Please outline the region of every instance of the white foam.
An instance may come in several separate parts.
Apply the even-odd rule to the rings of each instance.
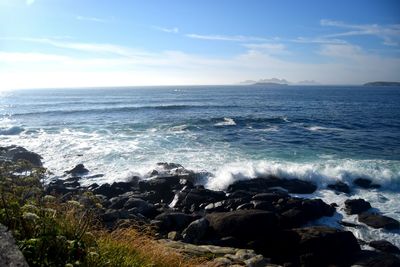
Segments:
[[[223,121],[213,124],[216,126],[235,126],[236,124],[236,123],[232,118],[226,117],[225,117]]]
[[[305,127],[307,130],[315,132],[330,131],[345,131],[345,129],[332,127],[313,126],[309,126],[311,127]]]

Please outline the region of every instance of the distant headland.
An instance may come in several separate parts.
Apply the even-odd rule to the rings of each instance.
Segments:
[[[396,82],[380,81],[377,81],[373,82],[369,82],[364,84],[363,86],[400,86],[400,82]]]

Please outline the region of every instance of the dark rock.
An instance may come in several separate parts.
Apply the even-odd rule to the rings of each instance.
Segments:
[[[253,200],[266,201],[271,202],[276,201],[282,198],[288,197],[288,194],[285,192],[279,191],[275,191],[277,192],[261,193],[257,194],[252,197]]]
[[[281,187],[287,190],[291,193],[308,194],[312,193],[318,188],[313,183],[296,179],[282,179],[275,177],[267,177],[265,178],[256,178],[247,180],[243,180],[237,181],[228,187],[227,192],[233,192],[239,190],[243,190],[256,193],[263,193],[268,192],[272,188],[277,187]]]
[[[159,177],[147,180],[143,180],[139,182],[139,187],[140,191],[144,192],[149,191],[154,191],[158,195],[160,200],[162,200],[167,203],[171,202],[174,196],[174,190],[179,190],[183,187],[180,182],[181,177],[175,176],[170,176],[166,177]]]
[[[245,203],[240,205],[235,209],[240,210],[245,210],[254,209],[254,204],[252,203]]]
[[[382,215],[376,213],[364,212],[358,215],[358,219],[359,221],[368,225],[374,228],[383,228],[387,230],[391,230],[398,229],[400,228],[400,223],[396,220],[392,218]]]
[[[371,208],[371,207],[370,203],[362,199],[347,199],[345,202],[345,209],[348,215],[349,214],[358,214],[363,212],[366,211]]]
[[[334,184],[329,184],[327,187],[330,189],[334,190],[338,192],[342,192],[348,194],[351,192],[349,185],[343,182],[339,181]]]
[[[74,176],[78,175],[82,175],[88,173],[89,171],[89,170],[85,168],[83,164],[79,164],[77,165],[73,168],[72,169],[65,172],[65,173],[70,174]]]
[[[110,199],[109,198],[110,204],[109,208],[112,209],[121,209],[128,200],[129,198],[125,196],[117,196]]]
[[[232,236],[240,240],[251,240],[266,237],[271,233],[279,229],[278,220],[275,214],[270,212],[258,210],[235,210],[237,211],[228,212],[214,213],[206,215],[206,218],[210,224],[211,233],[219,237]]]
[[[22,253],[19,249],[15,243],[15,241],[12,235],[7,229],[6,227],[1,224],[0,225],[0,266],[9,267],[29,267]]]
[[[367,189],[371,189],[380,188],[381,186],[377,184],[373,184],[371,180],[370,179],[362,178],[358,178],[354,180],[353,183],[354,184],[362,188]]]
[[[177,193],[174,200],[171,204],[172,207],[178,207],[183,208],[190,209],[194,206],[194,210],[198,210],[201,203],[206,205],[210,203],[214,203],[225,199],[225,193],[221,191],[215,191],[202,188],[198,187],[199,188],[188,189],[184,189]]]
[[[300,261],[306,266],[326,266],[330,264],[343,264],[348,263],[350,257],[360,250],[357,240],[350,231],[343,231],[336,229],[323,226],[315,226],[313,227],[300,228],[292,230],[299,236],[298,251],[300,257]]]
[[[42,167],[42,158],[39,154],[29,151],[23,147],[12,145],[13,146],[1,147],[0,148],[0,160],[17,162],[19,160],[24,160],[29,162],[34,166],[38,167]]]
[[[276,208],[275,207],[272,202],[268,201],[252,201],[252,203],[254,207],[254,209],[256,209],[268,211],[275,211]]]
[[[361,225],[346,221],[340,221],[339,223],[344,226],[348,227],[352,227],[356,228],[361,226]]]
[[[376,240],[378,241],[373,241],[369,242],[369,246],[373,247],[374,248],[383,252],[396,254],[400,254],[400,250],[399,248],[388,241],[384,240]]]
[[[94,195],[95,194],[100,194],[106,196],[107,198],[111,198],[125,193],[131,191],[134,186],[129,182],[115,182],[111,185],[107,183],[101,185],[93,190]]]
[[[160,231],[166,232],[175,231],[181,231],[187,227],[190,223],[196,219],[194,216],[178,212],[167,212],[160,214],[155,217],[155,220],[159,221],[159,222],[158,226]]]
[[[205,211],[209,213],[216,212],[220,212],[227,211],[227,209],[225,205],[225,201],[218,201],[220,202],[211,203],[207,205],[204,209]]]
[[[147,217],[151,217],[156,215],[157,211],[154,205],[143,200],[138,198],[130,198],[124,203],[124,208],[129,210],[131,212],[135,213],[139,213]]]
[[[206,235],[209,225],[209,223],[207,219],[203,218],[201,218],[190,223],[186,229],[182,232],[183,240],[186,242],[192,243],[196,243],[202,239]]]
[[[374,251],[363,250],[359,252],[358,252],[356,256],[354,258],[352,267],[353,266],[374,267],[396,267],[400,266],[400,259],[397,257],[391,254]]]

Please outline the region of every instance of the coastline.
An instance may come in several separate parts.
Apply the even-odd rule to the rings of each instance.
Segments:
[[[366,242],[355,237],[348,227],[382,228],[386,231],[398,231],[400,227],[399,222],[381,214],[366,201],[353,199],[350,186],[343,183],[330,184],[329,188],[339,194],[346,194],[347,198],[343,208],[333,203],[327,204],[321,199],[305,197],[317,191],[317,186],[311,182],[295,179],[286,179],[279,177],[259,177],[254,179],[234,181],[225,191],[216,191],[208,189],[198,183],[199,175],[178,164],[170,163],[158,163],[159,168],[149,173],[150,179],[144,180],[135,176],[124,182],[115,182],[111,184],[93,184],[86,186],[81,185],[81,176],[90,172],[83,164],[66,171],[64,177],[52,181],[44,187],[47,194],[59,196],[65,201],[73,200],[85,205],[85,194],[89,192],[99,199],[100,207],[95,211],[102,224],[109,229],[113,229],[122,223],[146,225],[155,230],[155,238],[168,241],[159,241],[164,245],[182,250],[186,243],[202,246],[232,247],[251,250],[248,257],[262,264],[289,264],[309,266],[333,264],[342,264],[346,265],[372,262],[379,260],[386,267],[388,262],[399,263],[398,253],[388,254],[387,247],[395,248],[380,240]],[[41,165],[41,156],[18,147],[2,148],[2,160],[28,160],[35,165]],[[357,214],[358,224],[339,219],[341,226],[334,228],[329,225],[323,225],[324,219],[338,218],[340,207],[345,209],[347,214]],[[357,179],[354,185],[371,191],[381,186],[366,179]],[[231,264],[241,259],[231,256],[219,256],[217,262]],[[246,265],[245,259],[240,262]],[[247,265],[251,266],[266,266],[264,265]]]

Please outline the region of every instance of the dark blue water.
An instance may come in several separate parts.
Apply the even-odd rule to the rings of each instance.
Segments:
[[[103,89],[30,90],[6,92],[0,96],[0,144],[19,143],[43,153],[49,162],[59,159],[60,153],[66,163],[75,162],[74,155],[84,155],[82,160],[94,165],[100,162],[114,166],[113,171],[120,170],[127,171],[149,167],[159,161],[175,161],[193,168],[216,172],[224,166],[240,162],[281,164],[279,168],[290,164],[315,171],[320,175],[321,169],[343,167],[337,172],[327,171],[326,176],[353,176],[355,170],[377,179],[381,171],[391,180],[399,178],[400,142],[400,87],[357,87],[299,86],[277,87],[249,86],[211,86],[207,87],[159,87]],[[342,166],[349,164],[347,169]]]

